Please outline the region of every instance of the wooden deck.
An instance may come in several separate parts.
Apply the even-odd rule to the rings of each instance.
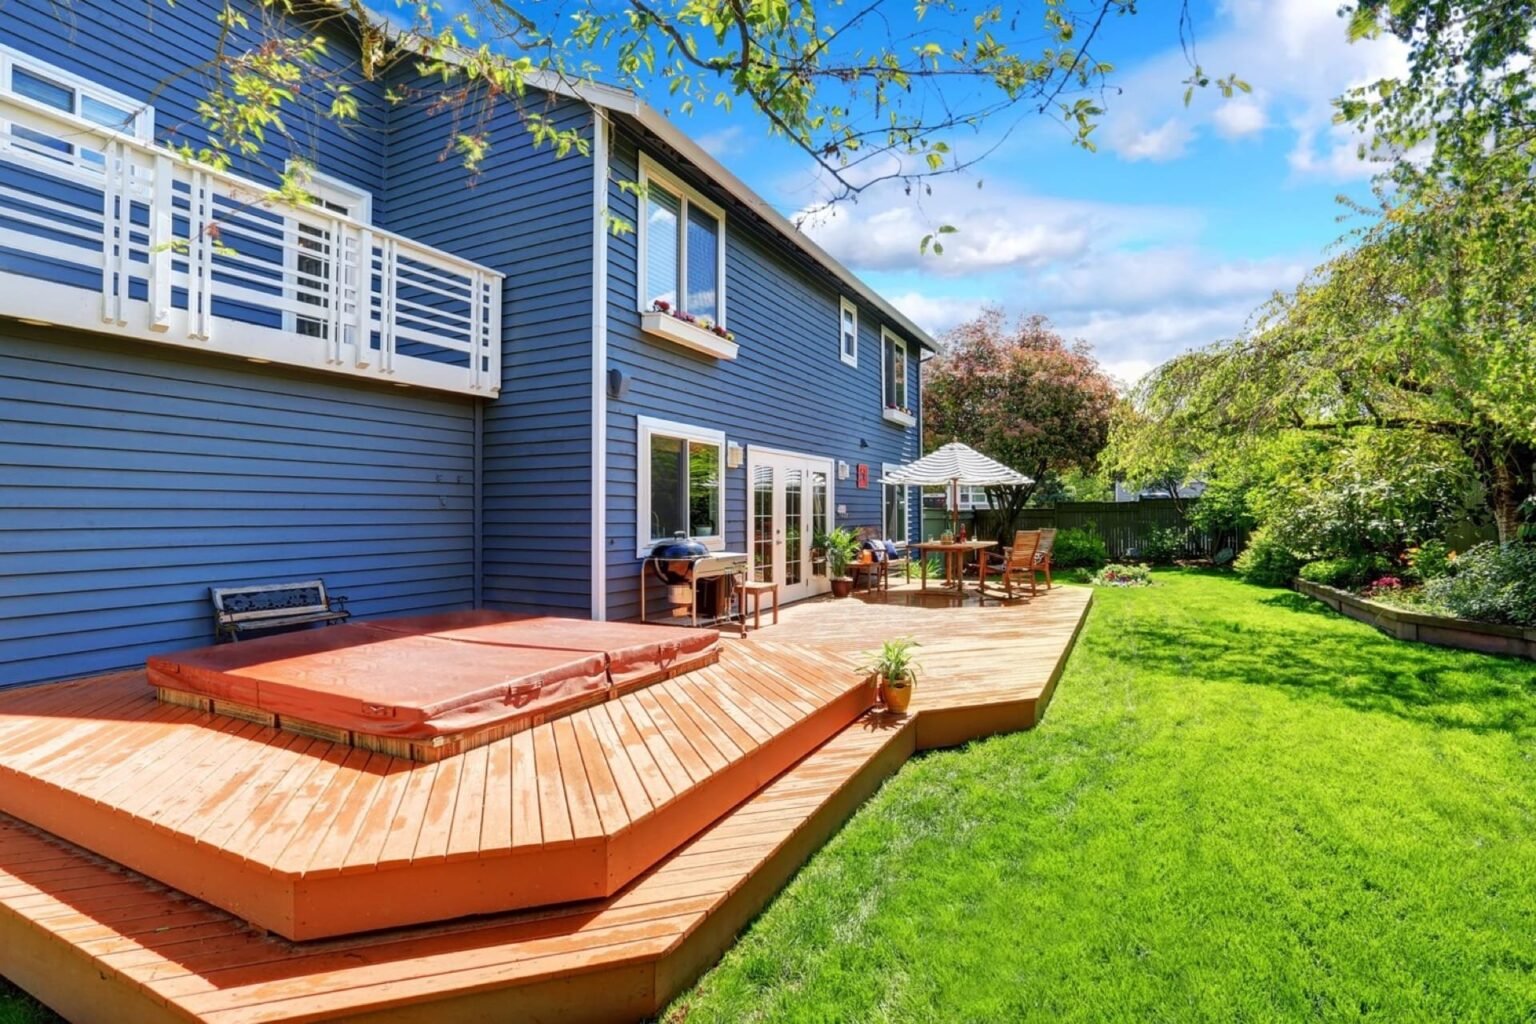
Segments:
[[[871,713],[850,725],[611,898],[301,944],[261,934],[232,916],[20,823],[0,818],[0,972],[78,1022],[188,1020],[235,1022],[351,1019],[377,1021],[641,1019],[664,1005],[715,958],[792,873],[913,750],[1037,722],[1088,607],[1090,592],[1067,587],[1022,605],[997,608],[906,607],[905,597],[786,607],[782,623],[735,645],[726,658],[771,658],[793,650],[810,659],[872,646],[891,634],[916,637],[925,671],[906,719]],[[453,828],[419,827],[417,839],[452,845]],[[396,899],[393,890],[372,894],[377,903]]]
[[[462,916],[608,896],[852,722],[875,702],[872,691],[848,659],[816,648],[767,644],[726,650],[719,663],[630,693],[432,765],[157,701],[140,671],[0,694],[0,809],[291,939],[311,939]]]

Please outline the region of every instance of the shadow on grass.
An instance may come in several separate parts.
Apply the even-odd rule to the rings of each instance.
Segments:
[[[1147,615],[1127,616],[1118,635],[1134,663],[1152,671],[1195,682],[1275,688],[1301,699],[1333,701],[1353,709],[1450,729],[1519,735],[1536,732],[1536,661],[1450,650],[1396,640],[1344,617],[1302,595],[1280,592],[1256,599],[1245,585],[1218,613],[1192,620]]]
[[[1262,604],[1288,611],[1329,617],[1339,614],[1318,600],[1292,591],[1279,591],[1271,596],[1261,599]]]

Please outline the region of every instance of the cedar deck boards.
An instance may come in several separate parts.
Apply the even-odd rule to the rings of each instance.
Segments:
[[[793,872],[914,749],[986,734],[1039,718],[1092,598],[1086,590],[1066,589],[1043,594],[1023,607],[902,609],[898,603],[812,603],[786,608],[782,626],[753,635],[734,652],[770,655],[783,644],[859,649],[891,635],[913,635],[922,642],[923,674],[906,720],[871,713],[844,730],[613,897],[598,901],[317,942],[293,943],[259,934],[229,915],[21,824],[0,819],[0,972],[80,1024],[102,1021],[254,1021],[637,1020],[656,1012],[714,960]]]
[[[307,939],[608,896],[858,717],[874,696],[848,659],[815,649],[765,645],[726,652],[719,663],[553,720],[458,756],[427,765],[158,701],[139,671],[0,694],[0,809],[291,939]]]

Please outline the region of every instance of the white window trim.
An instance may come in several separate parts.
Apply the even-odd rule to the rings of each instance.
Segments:
[[[145,142],[153,142],[154,122],[154,107],[150,105],[16,49],[0,43],[0,92],[26,103],[30,100],[14,92],[12,84],[12,70],[19,66],[42,77],[54,79],[60,83],[110,105],[133,113],[132,128],[114,129]],[[114,131],[111,127],[101,125],[74,112],[55,112],[95,131]]]
[[[724,550],[725,540],[723,533],[726,514],[726,437],[723,431],[649,417],[639,416],[637,420],[637,512],[636,557],[647,557],[655,545],[671,538],[651,538],[650,533],[651,509],[651,473],[650,462],[651,436],[656,435],[679,438],[687,442],[713,443],[719,447],[719,479],[717,483],[721,534],[713,536],[692,538],[711,550]]]
[[[857,305],[846,297],[840,297],[837,334],[840,358],[843,363],[857,369],[858,361],[859,321]],[[851,313],[853,317],[853,349],[851,353],[845,350],[843,334],[843,318],[846,313]]]
[[[885,534],[885,489],[894,489],[898,490],[902,511],[902,519],[904,536],[898,540],[889,536],[881,538],[902,545],[910,544],[911,524],[910,487],[906,485],[882,484],[881,505],[881,533]],[[900,467],[896,464],[882,463],[882,476],[886,476]]]
[[[887,342],[891,342],[902,351],[904,365],[903,388],[907,393],[908,409],[911,401],[910,382],[906,379],[910,374],[910,347],[903,337],[882,326],[881,331],[881,365],[880,372],[882,413],[887,420],[911,427],[915,422],[915,416],[890,407],[892,396],[887,393]]]
[[[319,171],[310,166],[306,166],[302,184],[306,192],[324,201],[347,206],[352,212],[347,215],[353,220],[366,225],[372,225],[372,203],[373,197],[371,192],[343,179]],[[293,173],[295,161],[291,159],[285,164],[285,173]],[[337,212],[327,209],[327,213],[333,215]]]
[[[670,173],[642,151],[639,156],[639,181],[641,193],[637,213],[638,274],[637,279],[637,307],[641,313],[651,312],[647,299],[648,218],[645,213],[646,192],[653,180],[680,199],[679,227],[678,308],[682,306],[682,295],[686,292],[687,244],[687,209],[690,204],[696,205],[717,219],[719,226],[719,243],[717,249],[717,315],[711,319],[723,326],[727,324],[726,256],[727,242],[727,222],[724,210]]]

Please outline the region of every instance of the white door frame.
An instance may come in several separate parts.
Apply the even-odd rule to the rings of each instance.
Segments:
[[[834,459],[804,453],[749,444],[746,463],[746,547],[749,557],[749,572],[755,577],[757,573],[757,520],[755,502],[755,481],[759,467],[774,470],[773,503],[772,512],[774,535],[772,563],[774,578],[780,582],[780,599],[786,602],[812,597],[830,591],[830,582],[826,576],[814,574],[809,553],[813,526],[813,496],[809,484],[809,473],[824,472],[827,482],[826,516],[828,530],[836,523],[836,464]],[[787,552],[785,547],[786,507],[784,482],[780,470],[797,469],[805,474],[801,502],[802,530],[806,554],[801,582],[792,586],[784,583]]]

